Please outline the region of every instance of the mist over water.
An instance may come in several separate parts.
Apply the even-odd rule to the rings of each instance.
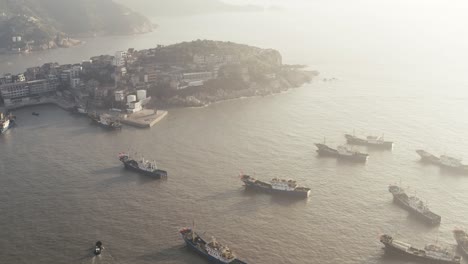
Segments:
[[[415,149],[423,148],[437,155],[446,154],[468,160],[468,119],[463,118],[468,111],[467,50],[465,4],[461,1],[411,1],[331,1],[297,1],[295,5],[285,5],[280,1],[250,2],[284,7],[280,11],[216,14],[198,16],[153,18],[161,26],[149,35],[89,38],[83,46],[15,56],[0,56],[0,72],[21,72],[27,67],[53,61],[68,63],[132,47],[140,49],[196,39],[226,40],[280,50],[285,63],[306,64],[322,73],[312,84],[278,95],[221,102],[204,108],[172,109],[165,120],[148,131],[126,127],[120,133],[108,133],[53,107],[45,106],[16,111],[19,125],[0,137],[0,212],[0,262],[11,263],[206,263],[185,249],[176,230],[196,220],[198,230],[208,238],[213,235],[230,246],[239,257],[251,263],[370,263],[387,264],[412,262],[385,257],[377,236],[386,231],[418,246],[437,241],[454,244],[451,232],[455,226],[468,227],[466,202],[468,178],[419,163]],[[330,146],[344,143],[343,133],[354,131],[359,135],[381,134],[397,143],[393,151],[375,151],[357,147],[371,155],[367,165],[356,165],[316,157],[314,143],[326,140]],[[306,201],[291,202],[260,194],[246,193],[236,175],[241,170],[265,181],[273,177],[294,178],[302,185],[312,188],[311,197]],[[427,227],[394,204],[386,186],[399,181],[428,203],[431,209],[443,217],[440,227]],[[157,181],[123,170],[116,154],[130,148],[144,154],[170,173],[167,181]],[[110,251],[98,259],[92,259],[89,250],[99,238]],[[337,77],[335,82],[322,82],[321,78]],[[41,112],[40,117],[31,116],[32,111]]]

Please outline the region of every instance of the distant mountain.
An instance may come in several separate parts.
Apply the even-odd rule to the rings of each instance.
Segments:
[[[20,36],[22,44],[33,41],[37,44],[49,43],[58,37],[71,36],[101,34],[128,34],[141,33],[151,31],[152,25],[150,21],[145,17],[135,12],[128,8],[116,3],[111,0],[0,0],[0,48],[3,48],[18,44],[11,43],[14,36]]]
[[[114,0],[117,2],[123,4],[148,16],[178,16],[200,14],[208,13],[225,12],[250,11],[259,11],[263,10],[262,7],[251,5],[234,5],[226,3],[220,0]]]

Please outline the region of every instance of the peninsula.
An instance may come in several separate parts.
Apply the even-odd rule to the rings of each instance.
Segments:
[[[17,75],[5,74],[0,80],[0,94],[6,109],[12,109],[35,104],[55,102],[63,108],[79,107],[81,112],[86,112],[90,109],[97,110],[107,109],[135,116],[135,125],[145,119],[150,119],[143,109],[205,106],[214,102],[241,97],[270,95],[303,85],[311,80],[318,72],[304,70],[305,66],[283,64],[281,55],[277,50],[261,48],[229,42],[206,40],[198,40],[166,46],[159,45],[154,48],[139,51],[131,48],[126,51],[116,52],[114,56],[108,55],[96,56],[80,63],[61,65],[54,63],[47,63],[41,66],[28,68],[25,72]],[[153,119],[158,120],[157,115]]]

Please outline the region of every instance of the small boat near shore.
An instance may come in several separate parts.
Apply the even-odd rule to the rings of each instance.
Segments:
[[[81,106],[77,106],[75,107],[71,110],[72,115],[73,114],[78,115],[88,115],[88,113],[87,109]]]
[[[0,113],[0,134],[2,134],[6,132],[9,129],[14,126],[16,118],[16,117],[10,114],[6,115],[5,115],[2,113]]]
[[[385,245],[385,251],[390,254],[395,254],[421,261],[423,263],[451,264],[460,264],[463,257],[456,255],[454,247],[450,245],[442,246],[431,244],[426,245],[423,249],[415,247],[410,244],[395,239],[389,235],[385,234],[380,236],[380,242]]]
[[[122,128],[122,124],[117,120],[111,116],[107,114],[103,114],[91,113],[88,115],[92,121],[94,123],[102,127],[107,129],[114,130],[120,129]]]
[[[103,246],[101,241],[97,241],[95,245],[94,251],[93,252],[95,256],[96,254],[96,256],[101,254],[104,247]]]

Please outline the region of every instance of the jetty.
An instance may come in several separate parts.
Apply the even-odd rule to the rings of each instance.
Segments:
[[[132,126],[143,128],[149,128],[153,126],[164,118],[168,113],[167,111],[163,110],[142,109],[144,110],[129,115],[121,119],[121,123]]]

